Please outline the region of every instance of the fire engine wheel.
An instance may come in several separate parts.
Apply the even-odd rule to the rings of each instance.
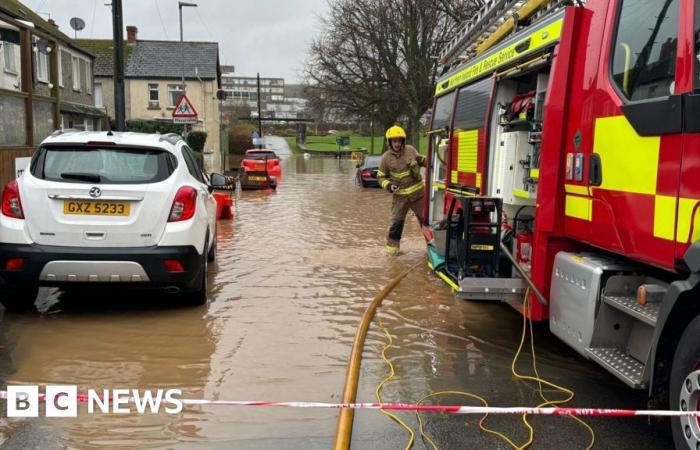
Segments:
[[[671,410],[700,411],[700,341],[698,337],[700,333],[700,317],[696,317],[688,326],[684,332],[678,344],[672,367],[670,384]],[[672,429],[676,450],[700,450],[700,418],[695,417],[672,418]]]

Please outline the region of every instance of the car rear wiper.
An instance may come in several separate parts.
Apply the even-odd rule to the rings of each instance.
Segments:
[[[102,178],[99,174],[84,173],[74,172],[64,172],[60,174],[61,178],[66,179],[85,181],[99,183]]]

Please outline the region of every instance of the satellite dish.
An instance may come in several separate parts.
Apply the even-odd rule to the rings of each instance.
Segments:
[[[71,28],[75,30],[76,32],[79,31],[83,30],[85,28],[85,24],[84,20],[78,17],[74,17],[70,19],[70,24]]]

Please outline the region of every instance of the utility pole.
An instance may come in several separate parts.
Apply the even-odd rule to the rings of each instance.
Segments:
[[[126,131],[125,120],[125,98],[124,75],[124,50],[123,27],[122,0],[112,0],[113,35],[114,43],[113,47],[114,79],[115,120],[115,127],[116,131]]]
[[[260,75],[261,74],[257,73],[257,96],[258,118],[258,129],[261,140],[262,138],[263,140],[262,122],[261,109],[261,86]],[[258,147],[262,148],[262,144]]]
[[[178,2],[179,14],[180,35],[181,71],[181,83],[182,95],[186,95],[185,70],[184,42],[182,12],[183,7],[197,7],[198,5],[194,3],[180,1]],[[187,124],[183,124],[184,132],[186,137],[189,128]]]

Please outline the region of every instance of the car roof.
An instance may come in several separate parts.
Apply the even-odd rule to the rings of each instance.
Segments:
[[[251,153],[274,153],[274,149],[273,149],[267,148],[269,149],[252,149],[246,150],[246,154]]]
[[[41,145],[60,144],[86,144],[89,142],[112,142],[117,145],[154,147],[174,151],[177,145],[180,141],[184,141],[182,137],[173,133],[166,134],[150,133],[124,132],[104,131],[58,130],[43,141]]]

